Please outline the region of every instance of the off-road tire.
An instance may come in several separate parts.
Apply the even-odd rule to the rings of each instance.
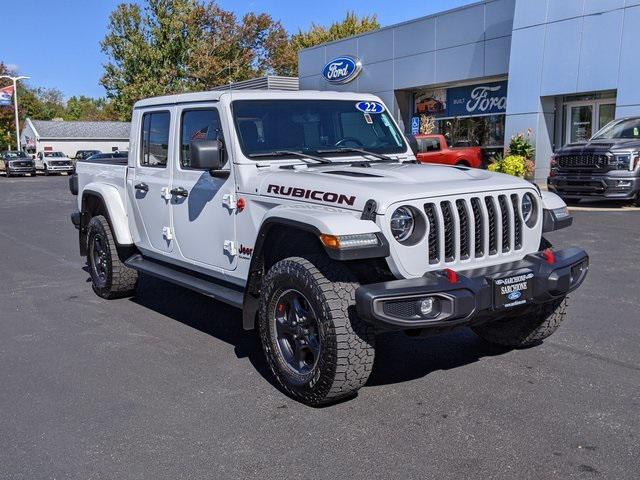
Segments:
[[[126,267],[119,257],[115,241],[110,227],[108,222],[104,216],[95,216],[90,221],[87,228],[87,242],[88,249],[87,262],[92,281],[92,287],[95,293],[99,296],[106,299],[111,299],[132,296],[135,292],[138,279],[138,274],[136,270]],[[106,246],[106,277],[104,282],[97,278],[94,270],[92,250],[97,235],[100,236]]]
[[[474,332],[489,343],[515,348],[522,348],[538,344],[556,331],[565,317],[568,302],[566,297],[538,306],[527,314],[472,327]]]
[[[342,265],[325,257],[312,255],[308,258],[292,257],[279,261],[271,267],[265,277],[260,301],[259,328],[261,342],[267,361],[274,376],[286,394],[308,405],[317,406],[352,396],[365,384],[371,372],[374,360],[375,339],[373,328],[358,317],[355,308],[355,292],[359,284],[349,271]],[[298,375],[288,369],[274,339],[272,321],[275,315],[276,303],[281,293],[288,289],[296,289],[304,295],[316,314],[321,347],[317,363],[307,375]]]

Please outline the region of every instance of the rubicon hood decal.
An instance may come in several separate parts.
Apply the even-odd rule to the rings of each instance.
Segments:
[[[328,203],[342,204],[352,206],[355,204],[356,197],[338,193],[304,189],[294,187],[269,184],[267,189],[267,193],[282,196],[287,196],[297,198],[311,199],[317,201],[322,201]]]

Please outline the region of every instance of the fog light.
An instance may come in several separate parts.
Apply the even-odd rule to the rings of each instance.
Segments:
[[[617,187],[626,188],[631,187],[631,181],[623,180],[618,180],[616,185]]]
[[[420,301],[419,306],[420,312],[422,316],[427,316],[431,314],[433,312],[434,302],[433,298],[429,297]]]

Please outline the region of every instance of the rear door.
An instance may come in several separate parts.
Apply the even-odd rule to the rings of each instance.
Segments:
[[[226,270],[235,270],[237,260],[236,251],[235,212],[229,203],[230,196],[234,195],[234,185],[231,161],[227,161],[228,172],[222,171],[212,175],[206,170],[193,169],[190,164],[190,148],[193,142],[219,140],[224,145],[225,137],[221,120],[221,113],[215,105],[211,104],[193,105],[179,107],[177,114],[179,121],[177,136],[179,146],[176,160],[173,164],[172,190],[179,193],[172,198],[172,215],[179,252],[174,252],[174,256],[179,256],[192,263],[196,262],[204,267],[215,267]]]
[[[172,140],[172,110],[166,109],[148,110],[143,112],[139,124],[139,140],[136,156],[136,163],[133,174],[133,181],[128,183],[129,193],[136,217],[136,222],[140,235],[140,248],[160,252],[171,252],[173,248],[173,232],[170,221],[170,195],[171,171],[169,165],[171,160],[170,153],[173,149]]]

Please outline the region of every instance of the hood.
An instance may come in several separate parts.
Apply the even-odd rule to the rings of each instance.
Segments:
[[[378,212],[382,214],[392,205],[399,202],[433,197],[522,188],[533,188],[529,182],[512,176],[471,168],[409,163],[393,164],[376,163],[370,164],[364,163],[368,166],[341,165],[300,167],[295,169],[272,168],[260,174],[259,189],[261,195],[266,196],[297,199],[307,202],[362,211],[368,200],[372,199],[377,202]]]
[[[555,154],[591,154],[595,153],[600,154],[606,153],[611,150],[636,149],[640,149],[640,141],[633,139],[621,139],[603,139],[591,140],[587,142],[568,144],[556,151]]]

